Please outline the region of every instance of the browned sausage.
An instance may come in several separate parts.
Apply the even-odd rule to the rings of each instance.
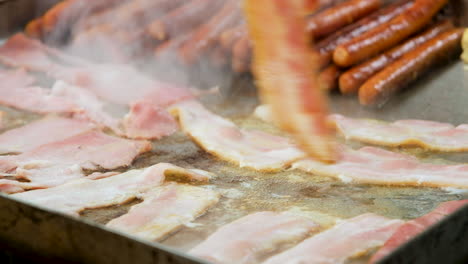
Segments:
[[[406,0],[402,0],[387,6],[356,22],[330,35],[318,42],[315,46],[323,58],[325,63],[331,60],[333,51],[337,46],[350,40],[382,24],[387,22],[403,12],[411,6],[413,2]]]
[[[336,65],[332,64],[331,64],[319,73],[319,84],[321,89],[328,91],[334,90],[337,86],[337,81],[341,71],[340,70]]]
[[[219,41],[222,48],[230,53],[235,42],[243,36],[247,34],[247,29],[245,23],[242,23],[242,24],[227,30],[222,33],[219,38]]]
[[[350,94],[357,93],[360,87],[365,81],[391,63],[401,57],[406,53],[414,49],[425,42],[435,37],[442,32],[452,29],[453,25],[451,21],[445,20],[431,27],[422,33],[391,49],[386,52],[352,68],[342,74],[339,79],[339,87],[342,94]]]
[[[381,25],[346,43],[339,45],[335,50],[333,54],[333,59],[336,64],[340,66],[351,66],[384,50],[393,46],[410,35],[419,30],[429,23],[434,15],[447,3],[447,0],[415,0],[413,6],[400,15],[396,17],[388,22]]]
[[[205,51],[211,47],[215,41],[216,37],[228,28],[230,28],[238,23],[240,19],[240,12],[238,8],[238,2],[233,0],[225,2],[226,3],[221,10],[193,32],[189,38],[182,44],[178,50],[179,56],[184,63],[191,64]]]
[[[25,33],[29,36],[33,38],[42,39],[42,19],[40,18],[36,18],[28,23],[25,28]]]
[[[155,39],[162,41],[166,40],[178,34],[185,34],[197,27],[199,25],[208,20],[222,5],[222,1],[204,0],[193,0],[173,10],[162,17],[157,19],[148,25],[146,32]]]
[[[414,80],[436,63],[440,62],[444,59],[451,58],[455,55],[460,53],[460,41],[463,33],[463,29],[454,29],[442,33],[413,50],[407,53],[402,57],[386,67],[364,83],[359,90],[359,100],[362,105],[369,105],[380,104],[386,101],[390,95],[403,88],[405,85]]]
[[[245,35],[236,42],[233,47],[232,54],[232,65],[231,65],[234,72],[238,73],[242,73],[247,72],[250,70],[251,55],[252,50],[250,41],[248,37],[248,35]]]
[[[349,0],[327,9],[315,15],[309,16],[307,23],[307,30],[313,38],[317,39],[327,35],[344,26],[349,24],[366,15],[378,9],[381,5],[381,0]]]

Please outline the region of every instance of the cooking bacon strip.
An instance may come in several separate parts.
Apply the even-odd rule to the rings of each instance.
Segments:
[[[391,123],[369,119],[354,119],[338,115],[332,115],[330,118],[331,122],[336,126],[338,130],[345,138],[373,144],[388,146],[419,146],[429,150],[440,151],[468,151],[468,125],[463,124],[456,127],[450,124],[431,121],[419,120],[402,120]]]
[[[85,178],[74,180],[59,186],[47,189],[30,191],[12,195],[12,197],[27,201],[50,209],[69,214],[76,215],[86,209],[90,209],[103,207],[125,203],[135,198],[141,198],[143,194],[161,185],[167,176],[176,174],[180,178],[185,178],[190,181],[201,182],[206,182],[210,179],[205,175],[193,170],[189,170],[167,163],[160,163],[141,170],[132,170],[113,176],[102,179],[94,180]]]
[[[0,104],[19,109],[39,113],[68,113],[73,111],[76,109],[76,105],[53,94],[51,90],[31,85],[36,81],[33,77],[29,75],[23,70],[0,70]]]
[[[173,10],[162,17],[157,19],[150,24],[148,26],[146,30],[148,34],[157,40],[162,41],[172,38],[177,35],[183,35],[188,33],[209,19],[213,14],[217,12],[222,5],[224,1],[212,0],[192,0],[187,2],[183,5]]]
[[[333,55],[333,59],[336,64],[344,67],[353,65],[384,50],[393,46],[419,30],[429,23],[432,18],[447,2],[447,0],[415,0],[413,6],[398,16],[387,22],[357,37],[350,41],[340,45],[336,48]]]
[[[247,29],[245,23],[242,23],[242,24],[227,30],[222,33],[219,38],[219,42],[224,51],[229,52],[231,52],[234,45],[240,38],[246,35],[247,35]]]
[[[419,47],[409,52],[366,81],[359,90],[359,102],[364,105],[370,105],[381,104],[388,100],[389,96],[401,89],[407,84],[417,78],[436,64],[453,57],[461,51],[460,42],[463,33],[463,29],[454,29],[440,34],[432,39],[427,41]]]
[[[349,258],[358,256],[364,254],[370,250],[383,244],[404,222],[400,220],[393,220],[374,214],[368,213],[349,219],[342,221],[333,227],[314,236],[302,242],[296,246],[267,260],[264,264],[303,263],[317,264],[322,263],[332,263],[337,264],[344,263]]]
[[[383,258],[388,255],[400,246],[404,244],[431,226],[442,220],[443,218],[459,209],[464,206],[468,204],[468,200],[462,200],[458,201],[453,201],[445,202],[441,204],[435,209],[431,212],[423,216],[413,220],[407,222],[398,228],[394,234],[386,241],[382,248],[379,249],[372,257],[369,263],[376,263]]]
[[[353,150],[342,145],[340,152],[340,157],[335,164],[330,165],[309,159],[299,161],[293,164],[293,168],[297,168],[311,173],[326,176],[334,177],[339,179],[346,183],[356,183],[390,185],[415,186],[447,187],[468,188],[468,165],[445,165],[424,163],[412,156],[393,152],[374,147],[364,147],[358,150]]]
[[[48,117],[28,124],[20,127],[9,130],[0,135],[0,153],[21,153],[30,151],[42,145],[56,141],[60,141],[87,131],[95,129],[93,125],[86,121],[57,117]]]
[[[331,61],[333,52],[338,45],[345,43],[362,34],[380,25],[389,21],[403,12],[412,6],[413,2],[408,0],[401,0],[382,8],[367,16],[347,26],[317,42],[315,47],[319,52],[322,59],[321,65],[326,65]]]
[[[56,141],[48,144],[42,145],[30,151],[14,156],[0,156],[0,171],[2,172],[14,174],[17,179],[27,179],[36,184],[40,184],[46,187],[56,186],[73,179],[84,177],[85,175],[83,170],[113,169],[130,165],[134,158],[140,154],[151,150],[152,146],[150,142],[146,141],[133,141],[110,136],[97,131],[89,131],[60,141]]]
[[[233,45],[232,54],[232,65],[231,65],[234,72],[238,73],[242,73],[247,72],[250,70],[251,55],[252,50],[250,41],[247,34],[246,34],[236,41],[237,42]]]
[[[4,45],[0,47],[0,62],[16,67],[24,67],[36,71],[44,72],[53,77],[84,88],[88,89],[104,100],[119,104],[128,104],[141,99],[151,99],[156,106],[164,107],[180,100],[191,98],[192,94],[186,88],[171,84],[159,82],[148,78],[130,67],[122,65],[100,64],[93,64],[65,54],[60,51],[50,48],[35,40],[29,39],[24,35],[19,33],[10,38]],[[67,66],[61,65],[62,61]],[[132,86],[132,90],[127,88]]]
[[[405,54],[415,49],[424,43],[434,38],[441,33],[453,29],[453,24],[450,20],[445,20],[431,27],[422,33],[389,50],[384,53],[373,58],[348,70],[341,75],[339,79],[339,83],[340,91],[344,94],[358,93],[359,87],[375,74],[396,60],[400,58]]]
[[[354,21],[378,9],[382,4],[380,0],[348,0],[350,1],[345,1],[327,9],[315,15],[310,16],[307,20],[307,32],[310,33],[313,38],[318,39],[329,34]]]
[[[175,105],[171,111],[178,117],[182,130],[191,137],[205,150],[221,158],[238,164],[242,167],[248,167],[257,170],[264,170],[268,171],[281,169],[286,167],[294,161],[304,156],[304,154],[293,146],[288,139],[268,134],[260,131],[239,129],[234,123],[214,114],[203,107],[200,103],[193,101],[188,101]]]
[[[254,47],[253,72],[256,78],[262,102],[272,105],[272,110],[279,126],[292,133],[299,145],[310,155],[322,160],[333,161],[335,150],[334,144],[331,140],[331,131],[326,124],[328,109],[325,95],[318,85],[318,75],[317,62],[318,56],[310,47],[310,41],[308,35],[304,33],[306,28],[305,22],[301,13],[306,6],[305,2],[301,0],[283,0],[279,1],[259,0],[247,0],[245,7],[245,11],[249,27],[249,33]]]
[[[165,186],[156,188],[144,194],[140,198],[145,199],[142,203],[132,206],[127,213],[107,223],[106,226],[145,239],[153,241],[160,241],[186,224],[188,224],[198,217],[205,213],[208,209],[216,204],[219,200],[219,193],[212,190],[180,184],[172,184]]]
[[[189,251],[189,254],[202,258],[214,263],[223,263],[227,264],[232,263],[244,264],[253,263],[260,263],[268,253],[272,253],[279,248],[288,245],[293,244],[303,239],[313,232],[317,231],[318,225],[310,220],[303,217],[295,216],[286,212],[257,212],[241,218],[220,228],[211,235],[204,241]]]

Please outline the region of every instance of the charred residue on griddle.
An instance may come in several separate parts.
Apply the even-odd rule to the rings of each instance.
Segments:
[[[142,200],[135,198],[123,204],[96,209],[87,209],[81,212],[80,215],[82,217],[96,222],[100,224],[105,224],[111,220],[116,218],[127,213],[131,207],[142,202]]]

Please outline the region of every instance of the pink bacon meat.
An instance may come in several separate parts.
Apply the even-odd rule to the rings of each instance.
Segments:
[[[292,167],[320,175],[335,177],[340,179],[344,182],[350,182],[370,184],[395,185],[407,185],[422,186],[468,188],[468,165],[446,165],[423,163],[416,158],[408,155],[393,152],[374,147],[364,147],[358,150],[353,150],[342,145],[340,152],[340,156],[335,164],[327,164],[309,159],[298,161]]]
[[[219,193],[212,190],[181,184],[172,184],[160,187],[146,193],[141,197],[145,200],[142,203],[132,206],[129,212],[113,220],[106,224],[108,227],[134,235],[141,238],[153,241],[160,241],[183,226],[191,222],[205,212],[219,201]]]
[[[36,81],[33,77],[29,75],[23,70],[0,70],[0,104],[23,110],[40,113],[66,113],[74,111],[76,109],[76,105],[71,102],[53,94],[51,90],[31,85]]]
[[[40,146],[32,150],[16,156],[4,156],[0,157],[0,171],[13,174],[19,179],[26,179],[39,186],[46,187],[56,186],[73,179],[84,177],[84,170],[113,169],[130,165],[135,157],[144,152],[151,150],[152,146],[150,142],[146,141],[136,141],[123,139],[107,135],[97,131],[89,131],[63,140],[54,142]]]
[[[85,178],[77,179],[56,187],[40,190],[34,190],[22,193],[12,195],[12,197],[30,202],[34,204],[65,213],[76,215],[80,212],[86,209],[98,208],[125,203],[135,198],[141,198],[144,193],[158,187],[163,184],[167,176],[176,174],[180,178],[184,178],[194,182],[208,182],[209,177],[194,170],[187,170],[171,164],[165,163],[160,163],[141,170],[132,170],[113,176],[96,180]]]
[[[380,216],[374,214],[368,213],[349,219],[343,221],[335,226],[312,237],[302,242],[296,246],[267,260],[264,264],[281,264],[285,263],[296,264],[302,263],[315,264],[322,264],[326,263],[335,264],[345,263],[348,258],[355,257],[366,253],[370,250],[382,245],[404,222],[400,220],[393,220]]]
[[[194,139],[203,149],[221,158],[238,164],[243,167],[266,171],[278,170],[286,167],[296,160],[304,156],[304,153],[299,150],[285,138],[254,130],[247,130],[238,128],[235,124],[230,121],[212,113],[199,103],[194,101],[187,101],[175,105],[171,110],[179,119],[180,124],[184,132]]]
[[[189,254],[202,258],[214,263],[237,264],[260,263],[265,256],[282,247],[296,243],[302,240],[312,233],[318,230],[319,226],[312,221],[306,218],[283,212],[258,212],[246,216],[222,227],[212,234],[206,240],[189,251]]]
[[[354,119],[338,115],[333,115],[329,118],[335,125],[340,133],[344,135],[347,139],[351,139],[379,145],[390,146],[420,146],[426,149],[441,151],[468,151],[468,124],[463,124],[456,127],[450,124],[431,121],[419,120],[402,120],[391,123],[376,120],[366,119]]]
[[[93,125],[86,121],[66,118],[58,117],[47,117],[42,119],[35,121],[21,127],[9,130],[0,135],[0,153],[21,153],[30,151],[40,146],[57,141],[60,141],[73,136],[95,129]]]
[[[444,202],[431,212],[423,216],[413,220],[407,222],[398,228],[394,234],[386,241],[382,248],[377,251],[373,256],[369,262],[370,263],[376,263],[383,258],[388,255],[392,252],[397,248],[416,236],[431,226],[442,220],[443,218],[459,209],[464,206],[468,204],[468,200],[462,200],[458,201],[454,201]]]
[[[0,61],[8,65],[16,67],[24,67],[31,70],[44,72],[57,79],[66,81],[71,84],[83,87],[90,90],[102,99],[114,103],[127,105],[136,100],[145,99],[152,99],[156,106],[166,106],[181,100],[192,97],[191,91],[182,87],[171,84],[159,82],[148,78],[134,69],[125,65],[109,64],[93,64],[68,55],[60,51],[51,48],[44,45],[37,40],[29,39],[24,34],[19,33],[8,39],[4,45],[0,47]]]

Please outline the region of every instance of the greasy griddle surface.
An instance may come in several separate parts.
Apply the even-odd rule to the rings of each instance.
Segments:
[[[133,167],[140,168],[160,162],[168,162],[185,167],[202,169],[215,173],[217,176],[208,187],[214,188],[222,193],[223,197],[218,205],[196,220],[191,227],[185,227],[163,241],[167,245],[186,251],[204,239],[217,228],[244,215],[261,210],[288,210],[293,208],[304,211],[316,211],[336,217],[347,218],[368,212],[372,212],[392,218],[413,219],[430,211],[441,202],[468,198],[468,193],[451,193],[437,188],[415,187],[404,187],[346,184],[333,178],[317,176],[297,170],[287,170],[275,173],[261,173],[248,169],[242,169],[235,165],[220,160],[214,156],[205,152],[179,131],[174,135],[155,142],[152,153],[144,155],[135,162]],[[239,79],[230,89],[223,90],[222,95],[213,95],[203,100],[208,107],[217,113],[229,118],[242,127],[262,130],[277,134],[283,134],[272,126],[252,117],[251,113],[258,104],[254,90],[249,79]],[[344,109],[343,100],[353,100],[357,99],[333,95],[331,103],[334,111],[357,117],[370,116],[387,120],[393,120],[393,116],[377,115],[381,110],[363,109],[358,105],[348,101],[348,107]],[[430,153],[418,148],[411,149],[391,149],[415,155],[428,162],[439,163],[448,163],[447,159],[464,160],[465,154],[452,154]],[[85,211],[83,217],[104,224],[111,219],[126,212],[130,205],[125,205],[102,209]],[[415,84],[430,90],[434,84],[431,79],[424,79]],[[448,67],[453,72],[460,73],[461,64],[454,64]],[[418,111],[413,118],[425,118]],[[420,91],[420,95],[425,96],[422,87],[415,87]],[[362,146],[354,142],[348,143],[354,147]],[[407,113],[403,118],[408,118],[412,115]],[[351,109],[350,105],[361,110]],[[409,96],[403,93],[399,96]],[[368,116],[368,112],[375,114]]]

